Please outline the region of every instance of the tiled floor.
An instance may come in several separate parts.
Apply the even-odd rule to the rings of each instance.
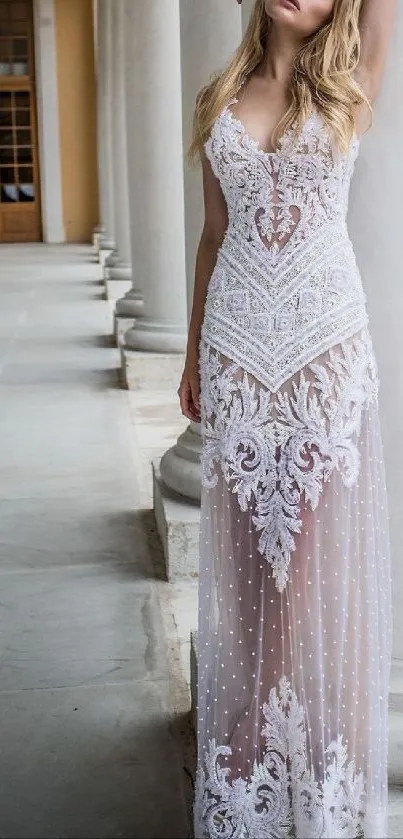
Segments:
[[[88,248],[2,247],[0,276],[0,630],[2,634],[0,657],[0,839],[130,839],[178,839],[189,836],[189,782],[184,781],[192,770],[193,744],[188,722],[189,634],[196,621],[196,584],[169,585],[158,578],[161,556],[150,507],[152,490],[150,461],[173,443],[184,423],[178,412],[175,393],[147,391],[129,394],[119,389],[117,370],[119,355],[106,336],[111,332],[111,316]],[[403,792],[392,788],[390,796],[390,839],[403,836]]]
[[[1,247],[0,320],[0,583],[1,587],[0,720],[0,835],[3,839],[135,837],[187,837],[189,829],[183,786],[183,758],[172,721],[175,681],[172,677],[169,650],[175,648],[175,638],[169,636],[169,611],[161,585],[155,578],[146,518],[139,461],[143,455],[135,450],[128,394],[118,388],[119,353],[109,343],[110,314],[88,249],[35,247]]]

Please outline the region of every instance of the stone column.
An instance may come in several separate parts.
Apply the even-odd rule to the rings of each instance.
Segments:
[[[100,140],[99,133],[99,66],[98,43],[99,33],[98,29],[99,25],[98,14],[98,0],[92,0],[93,29],[94,47],[94,52],[95,72],[97,92],[97,116],[98,120],[97,131],[98,170],[98,181],[100,185],[100,153],[99,144]],[[95,227],[93,231],[92,242],[95,250],[98,255],[103,229],[99,215],[99,222]]]
[[[113,181],[112,170],[112,92],[112,0],[97,0],[97,33],[98,37],[97,60],[97,91],[99,180],[100,192],[101,223],[96,234],[100,256],[100,261],[103,263],[115,245]]]
[[[185,150],[189,145],[191,137],[194,107],[197,93],[208,80],[213,72],[222,68],[241,40],[241,10],[233,0],[220,0],[220,5],[214,0],[203,0],[202,4],[197,0],[181,0],[181,37],[183,116],[183,134]],[[166,485],[188,498],[194,500],[200,500],[200,463],[201,447],[200,424],[191,423],[178,440],[176,445],[165,453],[161,461],[161,475]],[[192,303],[196,254],[203,224],[203,199],[200,167],[193,171],[185,165],[184,179],[185,187],[185,216],[187,295],[188,315],[189,319]]]
[[[105,262],[105,279],[106,291],[108,299],[116,299],[131,287],[131,254],[129,208],[127,146],[126,110],[125,93],[125,17],[124,0],[113,0],[112,9],[112,112],[113,165],[112,170],[114,198],[115,222],[115,249]]]
[[[130,78],[126,79],[127,102],[128,153],[130,181],[131,237],[134,270],[138,287],[143,291],[144,305],[143,314],[126,333],[122,350],[124,368],[128,382],[127,368],[138,363],[139,357],[133,357],[133,350],[178,355],[184,352],[186,344],[186,290],[184,224],[182,120],[181,91],[179,0],[149,0],[142,2],[126,1],[126,32],[134,58]]]
[[[133,159],[136,155],[136,151],[129,139],[131,133],[136,131],[136,124],[138,120],[138,103],[137,90],[133,84],[133,79],[139,71],[139,57],[133,47],[132,36],[134,5],[130,0],[123,0],[124,14],[124,84],[126,129],[127,183],[129,209],[128,214],[128,225],[129,241],[131,250],[131,235],[130,218],[136,216],[136,206],[141,193],[138,182],[138,172]],[[124,340],[124,335],[133,324],[135,319],[143,315],[144,305],[143,295],[139,285],[136,255],[132,259],[132,285],[125,295],[116,301],[115,310],[115,336],[119,346]]]

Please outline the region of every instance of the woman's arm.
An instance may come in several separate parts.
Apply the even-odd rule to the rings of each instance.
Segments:
[[[200,420],[200,414],[199,395],[200,391],[199,372],[199,345],[208,285],[216,263],[218,251],[224,237],[228,223],[227,206],[218,180],[214,175],[210,164],[204,155],[202,159],[205,220],[196,260],[195,280],[191,318],[189,328],[186,358],[184,370],[178,391],[182,413],[189,419],[196,422]]]
[[[361,49],[360,61],[356,73],[358,82],[371,103],[375,101],[380,88],[386,60],[388,48],[397,7],[397,0],[363,0],[360,19]]]

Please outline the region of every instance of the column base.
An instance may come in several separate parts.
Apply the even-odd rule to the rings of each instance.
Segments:
[[[116,302],[116,316],[118,317],[134,319],[143,315],[144,305],[143,294],[132,286],[129,291]]]
[[[104,229],[102,225],[98,225],[93,229],[92,242],[96,254],[98,254],[100,246],[101,240],[105,233]]]
[[[161,478],[158,461],[152,461],[153,475],[153,485],[154,511],[157,529],[163,545],[166,577],[170,582],[187,579],[194,579],[198,577],[199,549],[200,507],[182,499],[165,486]]]
[[[119,257],[119,253],[115,249],[107,258],[103,267],[106,298],[109,300],[117,300],[132,288],[132,269],[131,264],[126,262]]]
[[[120,346],[121,356],[121,383],[127,390],[176,390],[179,385],[184,365],[185,358],[184,354],[144,352],[132,350],[124,343]]]
[[[132,286],[131,270],[131,266],[120,265],[113,268],[104,268],[104,282],[106,299],[116,301],[126,294]]]
[[[201,494],[201,470],[200,466],[202,447],[202,442],[199,425],[191,423],[178,439],[177,443],[162,456],[160,468],[161,475],[165,485],[187,500],[200,502]]]
[[[117,346],[123,345],[126,332],[134,326],[135,320],[143,315],[144,303],[142,293],[135,288],[131,287],[129,291],[122,297],[116,301],[114,317],[114,333]]]
[[[115,244],[112,238],[108,236],[106,232],[105,232],[100,236],[99,240],[98,255],[100,263],[103,269],[106,262],[113,252],[115,248]]]
[[[113,279],[109,278],[104,280],[105,294],[107,300],[116,302],[123,295],[131,285],[131,281],[129,280]],[[128,323],[128,328],[130,326]]]
[[[102,268],[102,270],[104,270],[104,266],[107,259],[112,252],[112,248],[104,247],[102,243],[101,245],[98,252],[98,254],[99,262]]]
[[[187,331],[182,325],[174,323],[166,323],[162,321],[155,321],[147,317],[141,317],[127,333],[125,337],[125,343],[128,349],[150,352],[171,353],[185,353],[187,341]]]
[[[112,267],[118,264],[119,264],[120,260],[119,253],[114,244],[113,247],[112,251],[107,258],[105,262],[105,269],[108,268]]]
[[[119,252],[115,249],[108,256],[104,264],[105,277],[115,277],[121,279],[132,279],[132,271],[131,264],[120,257]]]
[[[122,297],[131,285],[131,280],[125,280],[114,278],[108,278],[104,279],[105,295],[107,300],[111,301],[115,301]]]
[[[122,347],[124,343],[124,337],[127,331],[134,325],[135,319],[133,318],[118,315],[115,306],[114,318],[113,331],[117,347]]]

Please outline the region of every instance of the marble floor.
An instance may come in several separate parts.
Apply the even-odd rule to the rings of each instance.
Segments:
[[[152,488],[150,461],[172,444],[185,423],[178,413],[175,395],[164,391],[124,392],[118,385],[119,352],[111,343],[112,317],[89,247],[2,246],[0,274],[0,605],[0,839],[180,839],[191,835],[189,817],[195,744],[189,724],[189,634],[195,623],[196,584],[167,585],[162,579],[162,557],[151,510]],[[403,837],[403,791],[391,788],[389,839]]]
[[[159,550],[150,512],[145,509],[144,484],[133,429],[129,395],[118,387],[119,354],[110,342],[111,315],[88,247],[2,246],[0,276],[0,629],[2,641],[0,655],[0,838],[5,839],[77,839],[111,837],[187,837],[189,833],[186,781],[181,735],[186,735],[187,687],[181,671],[179,649],[166,586],[155,575],[154,562]]]

